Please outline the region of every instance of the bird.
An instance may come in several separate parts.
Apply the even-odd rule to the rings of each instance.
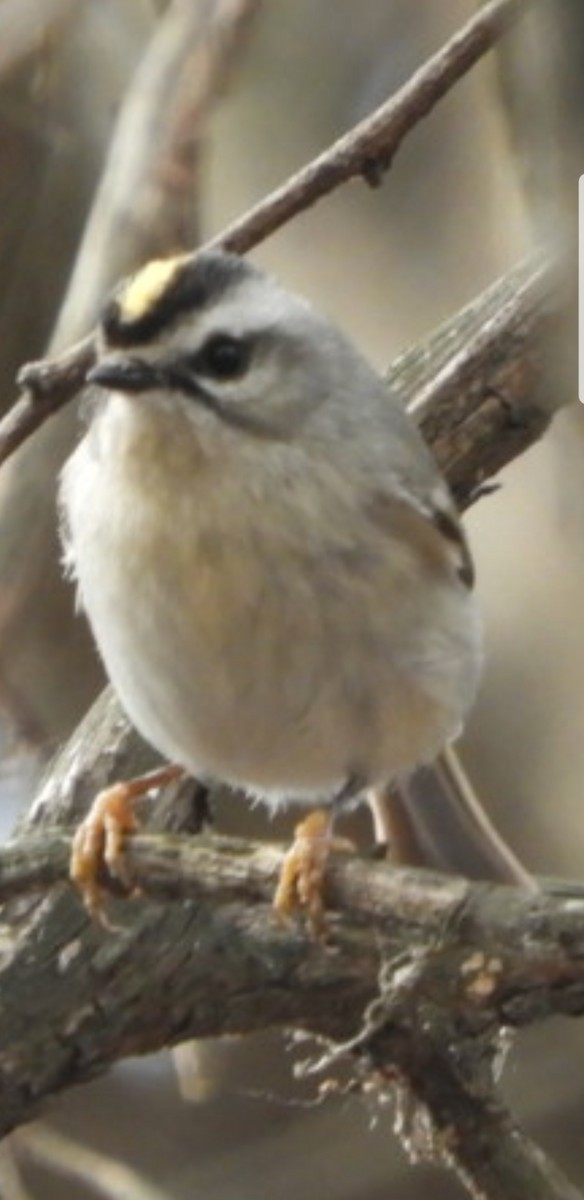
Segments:
[[[74,580],[108,676],[133,725],[171,764],[161,781],[185,770],[200,780],[219,780],[276,809],[289,802],[318,808],[324,822],[303,840],[316,846],[307,877],[330,835],[331,816],[367,795],[379,798],[388,787],[405,782],[420,764],[431,763],[459,734],[477,692],[483,661],[483,639],[471,554],[451,493],[420,433],[400,401],[338,325],[248,260],[227,252],[210,250],[152,261],[120,284],[103,308],[97,333],[95,362],[87,376],[93,404],[87,429],[61,472],[59,504],[66,571]],[[71,870],[91,910],[100,907],[97,860],[102,853],[120,874],[124,835],[134,828],[131,788],[99,798],[76,836]],[[290,908],[292,892],[311,904],[301,853],[291,861],[280,904]]]

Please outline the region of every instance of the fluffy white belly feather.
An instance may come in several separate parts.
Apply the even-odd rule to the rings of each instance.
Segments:
[[[331,558],[327,575],[322,553],[310,555],[310,529],[306,547],[281,555],[278,541],[287,531],[263,510],[245,514],[236,500],[209,513],[194,488],[179,510],[143,469],[133,474],[126,461],[122,481],[114,453],[90,434],[83,440],[64,471],[61,497],[67,524],[68,557],[109,676],[129,716],[143,736],[167,756],[196,774],[217,777],[274,800],[283,795],[306,799],[333,794],[351,774],[361,773],[371,783],[383,782],[433,757],[456,732],[475,690],[480,667],[478,620],[473,600],[461,590],[427,580],[435,595],[424,595],[419,620],[409,615],[407,639],[392,615],[392,595],[385,604],[379,594],[388,571],[383,560],[363,565],[362,578],[346,554]],[[397,555],[401,547],[389,544],[383,553]],[[403,603],[417,604],[416,590]]]

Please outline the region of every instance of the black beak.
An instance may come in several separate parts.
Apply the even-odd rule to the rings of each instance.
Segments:
[[[131,393],[147,391],[163,386],[163,381],[158,371],[148,363],[137,359],[118,357],[112,356],[104,359],[89,370],[86,377],[86,382],[108,389]]]

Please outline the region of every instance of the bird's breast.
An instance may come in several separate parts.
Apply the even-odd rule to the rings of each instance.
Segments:
[[[333,790],[350,773],[363,772],[377,781],[435,753],[463,716],[476,645],[462,594],[432,585],[424,590],[402,564],[400,591],[394,580],[400,549],[389,541],[367,546],[352,516],[306,490],[302,504],[287,504],[276,488],[269,502],[251,485],[226,477],[221,486],[168,487],[168,471],[161,487],[148,473],[127,471],[116,456],[99,454],[86,438],[65,469],[62,491],[71,560],[81,596],[107,670],[127,712],[142,734],[172,760],[263,793],[311,794]]]

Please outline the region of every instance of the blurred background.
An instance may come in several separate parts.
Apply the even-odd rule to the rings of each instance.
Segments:
[[[14,401],[14,373],[23,362],[69,344],[90,328],[109,285],[141,261],[214,234],[382,101],[476,9],[473,0],[360,0],[279,0],[256,6],[223,86],[192,137],[189,108],[158,107],[145,125],[154,148],[164,118],[175,121],[182,135],[179,163],[160,162],[147,188],[139,186],[142,106],[148,104],[151,64],[169,49],[173,29],[161,38],[161,25],[186,6],[145,0],[0,0],[0,399],[4,409]],[[379,190],[353,182],[287,226],[252,255],[340,322],[381,371],[402,351],[473,298],[535,246],[549,242],[573,246],[578,177],[584,170],[581,136],[584,16],[580,0],[540,0],[502,49],[475,68],[410,136]],[[124,1065],[105,1078],[56,1101],[37,1144],[21,1133],[0,1155],[1,1198],[94,1196],[93,1186],[75,1176],[75,1145],[99,1152],[105,1196],[107,1162],[119,1158],[139,1174],[131,1196],[183,1198],[206,1194],[220,1200],[309,1196],[369,1200],[384,1196],[454,1198],[463,1192],[437,1169],[410,1167],[392,1131],[392,1109],[355,1096],[317,1103],[314,1091],[293,1081],[292,1063],[306,1052],[274,1035],[196,1047],[171,1055]],[[497,824],[530,869],[550,875],[584,874],[584,830],[579,810],[584,753],[583,707],[584,497],[584,415],[576,400],[575,336],[557,363],[550,408],[562,408],[545,440],[505,471],[499,492],[475,505],[467,518],[487,630],[488,654],[484,683],[463,742],[463,761]],[[0,473],[0,735],[3,745],[1,824],[7,834],[47,757],[69,734],[102,684],[100,667],[70,590],[61,580],[56,537],[55,485],[60,463],[82,427],[73,408],[52,421]],[[584,1159],[579,1148],[584,1087],[584,1031],[566,1022],[522,1035],[509,1057],[504,1080],[509,1099],[527,1127],[583,1186]],[[260,815],[230,815],[241,832],[271,834]],[[189,1],[202,15],[214,5]]]

